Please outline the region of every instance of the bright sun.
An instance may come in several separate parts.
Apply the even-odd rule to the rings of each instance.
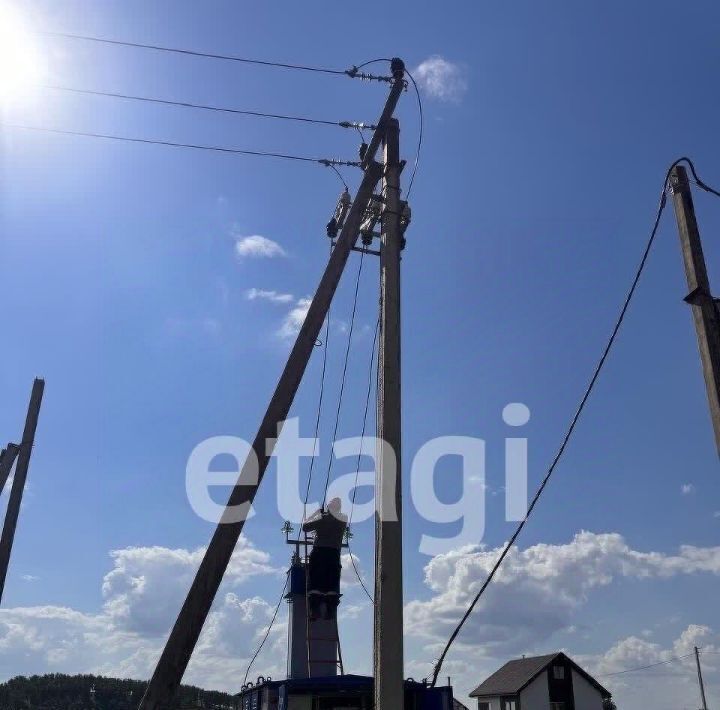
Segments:
[[[25,94],[32,89],[44,77],[44,66],[39,52],[18,13],[6,3],[0,0],[0,101],[16,98]]]

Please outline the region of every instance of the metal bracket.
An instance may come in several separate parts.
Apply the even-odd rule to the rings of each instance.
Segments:
[[[692,291],[686,296],[682,300],[692,306],[701,306],[718,302],[718,299],[713,298],[709,291],[708,291],[699,287]]]

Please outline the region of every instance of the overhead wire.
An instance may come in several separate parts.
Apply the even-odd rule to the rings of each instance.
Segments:
[[[327,366],[327,360],[330,332],[330,318],[331,312],[329,307],[325,325],[325,336],[323,342],[323,355],[317,409],[313,439],[313,449],[309,467],[308,477],[303,505],[303,517],[302,522],[304,523],[307,518],[307,506],[309,499],[314,468],[316,457],[324,394]],[[332,243],[329,250],[332,255]]]
[[[357,167],[359,163],[352,161],[345,161],[333,159],[320,158],[268,151],[264,151],[198,144],[174,142],[157,139],[149,139],[83,131],[77,131],[19,124],[4,122],[0,122],[0,127],[55,134],[93,138],[141,144],[157,145],[168,147],[209,151],[230,154],[274,158],[319,164],[327,167],[331,167],[340,165]]]
[[[288,578],[286,577],[284,586],[265,634],[262,640],[250,661],[246,670],[243,682],[243,686],[247,683],[247,679],[251,668],[265,644],[276,619],[280,607],[284,598],[286,589],[287,589]]]
[[[42,84],[40,88],[49,90],[82,95],[96,96],[178,107],[214,112],[225,113],[254,117],[282,120],[337,127],[348,129],[358,129],[358,122],[327,120],[301,116],[273,113],[203,104],[115,92],[85,89],[47,84]]]
[[[335,165],[331,164],[326,167],[330,167],[336,174],[342,183],[345,189],[345,190],[349,190],[349,187],[346,181],[343,176]]]
[[[418,138],[412,172],[405,195],[405,199],[409,199],[418,169],[423,142],[424,124],[424,114],[421,94],[417,82],[411,72],[406,67],[404,71],[409,78],[413,86],[416,96],[418,108],[419,120],[419,125]],[[356,67],[358,70],[370,65],[381,62],[392,62],[392,60],[387,58],[375,58],[364,62]]]
[[[373,382],[373,368],[380,325],[380,317],[377,318],[371,349],[370,363],[368,377],[368,385],[365,402],[361,433],[361,447],[358,453],[353,491],[351,498],[351,506],[348,518],[348,530],[351,526],[357,492],[359,473],[362,454],[362,443],[364,440]],[[355,559],[350,546],[350,540],[348,537],[348,551],[352,565],[359,583],[372,604],[374,604],[374,599],[368,590],[361,576],[356,564]]]
[[[344,355],[343,365],[332,439],[332,442],[336,441],[338,431],[344,393],[347,377],[347,373],[351,346],[358,301],[358,297],[365,252],[364,247],[361,252],[354,292],[352,310],[348,330],[348,334],[347,343]],[[325,508],[330,480],[333,458],[332,449],[329,454],[323,498],[322,503],[322,508]]]
[[[683,156],[675,161],[671,166],[668,172],[668,177],[671,170],[677,165],[682,162],[685,162],[689,168],[696,185],[705,191],[718,197],[720,197],[720,191],[712,187],[703,181],[699,176],[692,160],[688,156]]]
[[[415,158],[413,168],[406,193],[406,199],[409,199],[413,187],[419,164],[423,140],[424,124],[424,116],[422,100],[418,85],[410,71],[406,69],[406,73],[412,82],[416,95],[419,114],[419,132]]]
[[[138,42],[132,42],[79,34],[60,32],[42,31],[37,34],[46,36],[119,46],[143,49],[166,53],[170,53],[189,56],[236,62],[246,64],[336,75],[350,76],[351,70],[340,70],[331,68],[257,59],[233,55],[205,52]]]
[[[666,660],[643,666],[626,669],[620,671],[604,674],[600,674],[598,677],[608,678],[634,672],[650,669],[671,663],[680,661],[694,655],[694,653],[689,653],[682,656],[674,657]]]
[[[661,197],[652,229],[641,259],[612,331],[568,428],[562,440],[561,444],[529,506],[526,514],[503,549],[487,577],[451,634],[438,660],[434,665],[431,686],[435,686],[445,658],[453,643],[478,602],[493,580],[502,563],[525,526],[565,451],[587,402],[593,390],[616,339],[643,272],[656,237],[662,215],[667,202],[667,191],[671,170],[683,161],[688,164],[695,179],[707,191],[720,196],[720,192],[702,183],[691,160],[685,156],[671,163],[666,173],[663,183]]]

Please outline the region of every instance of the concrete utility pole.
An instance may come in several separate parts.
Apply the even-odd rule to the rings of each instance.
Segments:
[[[670,181],[689,291],[685,300],[692,308],[698,343],[717,448],[720,455],[720,320],[717,304],[712,296],[686,168],[682,166],[675,166],[671,172]]]
[[[228,507],[236,507],[253,501],[266,469],[282,424],[287,417],[351,250],[357,242],[361,221],[381,175],[381,168],[374,160],[378,147],[404,88],[403,71],[393,82],[376,129],[362,162],[363,178],[305,319],[253,443],[254,456],[248,457],[228,500]],[[139,706],[140,710],[163,710],[173,701],[213,601],[244,525],[244,520],[224,523],[221,519],[215,531],[153,675]]]
[[[44,388],[44,380],[35,378],[33,385],[22,440],[17,453],[17,464],[6,512],[4,524],[0,541],[0,603],[2,599],[15,532],[32,451],[37,424]]]
[[[378,390],[377,434],[381,449],[378,458],[376,489],[376,539],[374,633],[374,679],[375,709],[380,710],[398,710],[404,707],[402,529],[401,454],[401,346],[400,291],[401,214],[400,191],[399,124],[394,118],[388,125],[384,145],[384,169],[380,269],[381,299]]]
[[[707,704],[706,700],[703,680],[698,647],[694,646],[694,650],[696,662],[698,678],[700,689],[702,704],[702,710],[707,710]]]

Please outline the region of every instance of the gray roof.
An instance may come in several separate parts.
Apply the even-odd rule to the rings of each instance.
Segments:
[[[524,658],[509,661],[489,677],[474,690],[470,693],[470,697],[486,696],[515,695],[540,672],[560,654],[555,654]]]
[[[610,697],[610,693],[574,662],[562,653],[556,653],[547,655],[523,658],[510,661],[489,677],[470,693],[470,697],[492,697],[506,695],[516,695],[550,664],[557,658],[561,657],[569,661],[576,670],[601,693],[603,697]]]

